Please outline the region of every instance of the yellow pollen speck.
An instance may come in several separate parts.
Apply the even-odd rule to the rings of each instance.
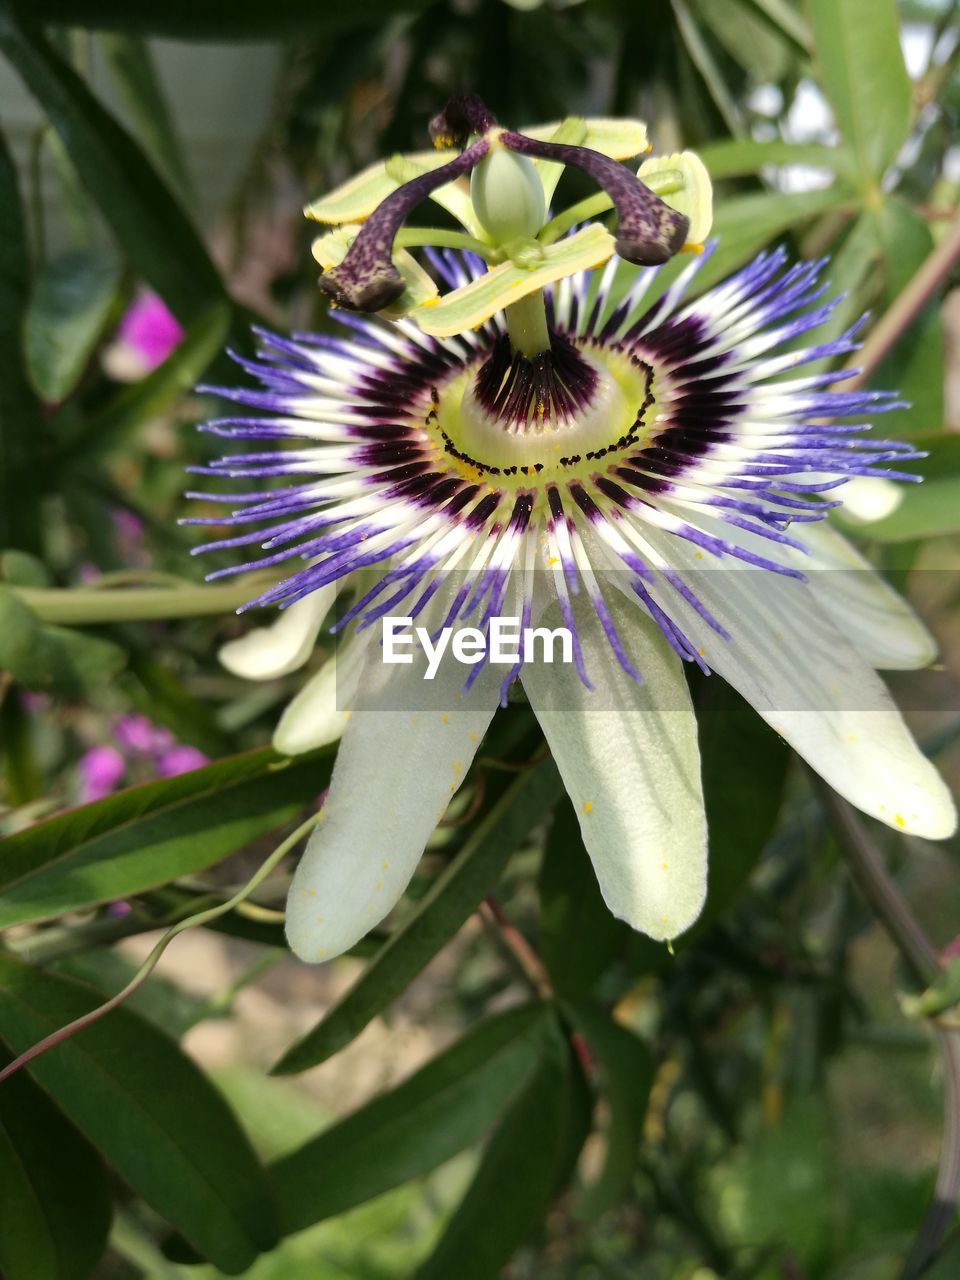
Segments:
[[[703,553],[699,551],[697,551],[693,554],[695,554],[695,558],[699,559],[703,559]]]
[[[322,959],[326,954],[326,949],[321,947],[317,952],[317,958]]]
[[[384,859],[382,863],[382,869],[386,870],[390,867],[390,863],[388,859]]]
[[[425,299],[417,304],[417,309],[432,307],[438,305],[441,300],[439,296],[434,296]]]
[[[442,723],[446,724],[450,724],[450,719],[448,713],[441,713],[441,719]]]
[[[661,865],[662,870],[667,871],[669,866],[668,862],[664,861]]]
[[[701,656],[705,656],[705,649],[703,648],[698,648],[697,652]]]
[[[449,790],[452,794],[455,791],[456,787],[455,788],[455,783],[451,782],[449,785]]]
[[[894,819],[898,827],[905,827],[905,820],[902,814],[896,813]]]
[[[452,767],[455,773],[459,773],[462,769],[462,761],[458,759],[454,759],[452,762]]]
[[[374,885],[374,890],[377,891],[381,889],[382,885],[382,880],[378,879]]]
[[[478,735],[472,731],[468,731],[468,737],[471,742],[478,742]]]
[[[547,558],[547,565],[552,566],[559,563],[559,558],[555,556],[551,556]]]
[[[305,891],[306,896],[316,896],[316,888],[310,888]]]
[[[681,252],[688,253],[702,254],[704,251],[704,245],[700,242],[687,242],[682,247]]]
[[[851,732],[848,736],[848,741],[852,743],[857,741],[856,735]]]
[[[585,813],[589,814],[593,809],[593,802],[588,800],[584,802],[583,808]]]

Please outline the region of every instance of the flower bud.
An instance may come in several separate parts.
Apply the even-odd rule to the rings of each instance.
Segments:
[[[484,228],[496,243],[501,244],[509,240],[534,237],[544,224],[546,213],[544,192],[536,166],[528,158],[496,146],[478,163],[471,176],[471,198],[476,212]]]

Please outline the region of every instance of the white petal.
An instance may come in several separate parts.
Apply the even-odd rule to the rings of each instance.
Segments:
[[[373,632],[368,630],[352,637],[344,643],[336,654],[332,655],[288,704],[275,729],[272,742],[278,752],[291,756],[308,752],[336,741],[344,732],[358,688],[368,641]]]
[[[812,553],[808,556],[797,555],[795,563],[807,573],[813,593],[840,630],[871,665],[880,669],[918,669],[928,666],[937,655],[936,642],[909,605],[869,564],[841,533],[824,521],[804,525],[796,534]]]
[[[695,720],[681,663],[639,607],[617,600],[611,591],[608,603],[615,625],[645,683],[639,686],[619,665],[590,606],[578,601],[575,615],[593,691],[585,690],[572,664],[527,664],[520,675],[574,805],[605,901],[613,914],[655,939],[671,939],[685,930],[698,917],[706,893],[706,834]]]
[[[879,476],[855,476],[848,480],[839,493],[843,501],[843,515],[867,526],[890,515],[900,507],[905,495],[905,486]],[[869,527],[863,532],[869,535]]]
[[[701,617],[674,594],[659,593],[660,599],[698,647],[713,670],[733,685],[829,784],[858,808],[898,829],[932,839],[947,838],[956,828],[956,811],[950,794],[935,768],[921,753],[881,680],[838,629],[806,585],[769,571],[696,558],[695,550],[657,533],[651,540],[676,568],[687,570],[685,579],[731,638],[726,640],[707,628]]]
[[[379,638],[367,647],[357,705],[350,718],[338,754],[323,817],[309,841],[293,881],[287,902],[286,931],[291,948],[304,961],[317,962],[344,952],[388,914],[404,892],[427,841],[463,779],[497,705],[502,670],[488,667],[468,694],[462,692],[468,669],[456,661],[445,660],[431,683],[422,679],[423,663],[384,665]]]
[[[331,584],[317,590],[286,608],[272,624],[254,629],[245,635],[222,646],[218,656],[223,666],[233,674],[249,680],[269,680],[296,670],[306,662],[312,651],[320,628],[336,597],[337,585]]]

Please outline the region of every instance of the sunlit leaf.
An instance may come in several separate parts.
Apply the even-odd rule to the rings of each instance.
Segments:
[[[177,877],[206,868],[266,832],[279,829],[322,790],[329,778],[332,757],[328,751],[278,767],[279,758],[269,751],[258,751],[211,764],[175,777],[143,784],[51,818],[5,840],[0,865],[0,926],[59,915],[66,911],[131,896]]]
[[[912,92],[903,57],[896,0],[810,0],[809,7],[816,43],[815,64],[847,147],[852,151],[864,178],[877,180],[890,165],[905,140],[912,118]]]
[[[271,1170],[282,1208],[284,1231],[294,1231],[342,1212],[412,1178],[422,1176],[483,1137],[498,1116],[534,1073],[552,1027],[548,1010],[537,1006],[526,1006],[485,1020],[398,1086],[380,1096],[275,1163]]]
[[[485,1280],[500,1273],[502,1267],[544,1217],[555,1188],[557,1171],[564,1156],[565,1113],[573,1083],[569,1051],[555,1025],[529,1082],[507,1111],[484,1151],[479,1168],[462,1202],[455,1210],[434,1252],[415,1273],[416,1280],[447,1280],[455,1274],[459,1280]]]
[[[246,1136],[219,1093],[174,1041],[132,1012],[121,1008],[34,1060],[29,1071],[123,1178],[204,1255],[229,1274],[238,1274],[277,1241],[276,1214],[271,1188]],[[7,956],[0,956],[0,1036],[18,1053],[96,1006],[101,997],[83,984],[31,968]]]

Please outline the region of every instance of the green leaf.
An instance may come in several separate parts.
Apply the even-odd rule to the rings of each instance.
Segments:
[[[98,40],[120,96],[144,145],[167,179],[183,198],[191,193],[191,184],[180,144],[149,46],[139,37],[105,32]]]
[[[813,34],[807,22],[800,12],[790,0],[746,0],[747,4],[757,11],[772,25],[793,42],[800,51],[809,53],[813,46]]]
[[[36,458],[42,441],[39,405],[28,380],[22,354],[22,325],[29,298],[30,279],[29,270],[30,257],[20,203],[16,171],[4,138],[0,133],[0,545],[39,554],[42,548],[38,487],[42,473]]]
[[[848,165],[847,159],[841,150],[818,143],[792,143],[779,139],[756,141],[752,139],[726,139],[699,147],[697,152],[714,180],[755,174],[766,166],[802,165],[827,168],[835,172],[843,172]]]
[[[456,857],[367,966],[360,978],[332,1007],[322,1020],[285,1053],[273,1069],[277,1073],[295,1073],[326,1060],[358,1035],[369,1022],[403,992],[407,986],[455,934],[484,897],[494,888],[511,856],[555,802],[563,787],[551,759],[523,772],[481,820]]]
[[[629,926],[614,917],[603,900],[592,864],[584,846],[579,825],[571,802],[565,798],[557,807],[541,866],[539,889],[541,908],[539,950],[553,985],[560,995],[573,999],[587,996],[608,967],[624,949],[634,935]]]
[[[715,677],[705,678],[696,703],[702,761],[703,783],[710,844],[707,903],[704,912],[704,924],[715,920],[730,905],[748,879],[774,829],[780,808],[791,752],[781,738],[727,684]]]
[[[615,1206],[627,1191],[635,1175],[650,1090],[654,1075],[654,1064],[648,1048],[635,1033],[612,1019],[606,1011],[594,1004],[578,1004],[569,1009],[570,1020],[584,1038],[597,1064],[601,1077],[600,1089],[607,1108],[606,1149],[600,1173],[585,1193],[580,1211],[586,1218],[596,1218]]]
[[[175,777],[138,786],[59,815],[7,838],[0,861],[0,926],[55,916],[71,910],[133,895],[180,876],[206,868],[265,833],[281,827],[320,792],[329,778],[332,756],[326,751],[277,768],[280,758],[267,749],[227,759]]]
[[[22,23],[9,0],[0,0],[0,46],[50,119],[87,190],[100,209],[138,274],[151,284],[185,324],[224,296],[219,277],[197,234],[136,143],[92,95],[83,81],[54,51],[37,29]]]
[[[67,628],[43,623],[22,599],[10,589],[0,587],[0,667],[26,688],[69,698],[78,697],[102,685],[124,667],[126,659],[124,651],[111,641]]]
[[[879,179],[892,162],[906,138],[912,119],[912,92],[903,57],[896,0],[808,0],[815,40],[815,58],[823,87],[835,113],[837,123],[864,179]]]
[[[236,1275],[277,1242],[276,1213],[271,1188],[249,1142],[221,1095],[172,1039],[130,1011],[120,1008],[34,1060],[29,1070],[118,1173],[159,1213],[223,1271]],[[18,1053],[99,1004],[99,995],[73,980],[36,970],[7,956],[0,956],[0,1035]]]
[[[720,281],[769,243],[802,225],[807,219],[840,208],[849,201],[849,196],[837,185],[826,189],[792,195],[775,192],[752,193],[723,201],[718,205],[713,231],[718,239],[718,248],[702,267],[695,280],[695,289],[699,293]]]
[[[23,1073],[0,1085],[0,1268],[7,1280],[87,1280],[105,1249],[112,1212],[103,1167],[96,1152],[42,1091]]]
[[[296,1231],[366,1201],[411,1178],[420,1177],[481,1139],[499,1114],[532,1076],[552,1022],[544,1007],[532,1005],[488,1018],[394,1089],[378,1097],[277,1162],[271,1168],[282,1210],[284,1233]]]
[[[530,1081],[509,1108],[486,1147],[479,1168],[462,1202],[455,1210],[434,1252],[415,1273],[416,1280],[491,1280],[543,1219],[555,1188],[557,1172],[565,1156],[566,1114],[573,1082],[569,1051],[559,1026],[555,1022]]]
[[[52,259],[35,278],[25,319],[24,340],[28,368],[34,387],[45,401],[55,402],[63,401],[79,381],[110,317],[120,278],[119,264],[112,255],[78,250]]]
[[[302,40],[311,34],[328,35],[336,30],[363,24],[378,30],[399,12],[395,0],[363,0],[348,6],[317,5],[316,0],[274,0],[270,5],[258,0],[167,0],[161,5],[144,6],[124,0],[35,0],[31,7],[38,20],[51,23],[194,40],[207,39],[219,42],[287,37]],[[404,0],[403,13],[412,15],[425,9],[430,0]]]
[[[182,339],[165,361],[142,378],[126,387],[82,423],[57,451],[56,460],[58,465],[82,455],[91,455],[117,448],[127,442],[144,423],[164,413],[194,387],[222,347],[231,322],[231,309],[225,301],[208,307],[188,326]]]

